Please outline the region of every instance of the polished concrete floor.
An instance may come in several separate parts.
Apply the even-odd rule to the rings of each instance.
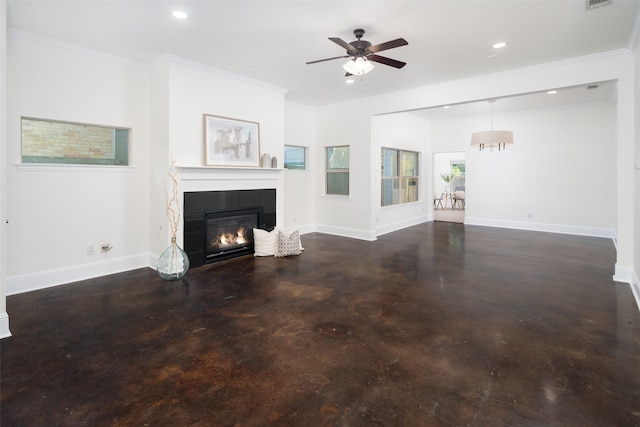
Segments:
[[[612,240],[431,222],[385,235],[373,243],[315,233],[303,236],[304,254],[287,258],[243,258],[191,270],[182,282],[163,282],[152,269],[143,269],[6,298],[13,336],[1,341],[1,426],[640,426],[640,314],[628,285],[612,282],[616,254]]]

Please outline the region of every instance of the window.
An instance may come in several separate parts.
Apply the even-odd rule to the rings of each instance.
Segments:
[[[419,153],[410,151],[386,148],[382,148],[381,153],[381,206],[387,206],[418,201],[418,192],[419,172],[418,168],[419,160]]]
[[[349,195],[349,146],[339,146],[335,147],[326,147],[326,195]]]
[[[456,175],[460,174],[461,175],[465,175],[466,169],[466,167],[465,160],[452,160],[450,162],[452,174]]]
[[[302,170],[306,169],[306,147],[286,145],[284,147],[284,168],[294,170]]]
[[[465,187],[465,181],[466,167],[465,160],[453,160],[449,162],[451,166],[451,171],[450,175],[451,177],[449,185],[449,191],[453,192],[458,187]]]
[[[129,162],[129,149],[130,129],[57,121],[38,119],[23,117],[21,121],[22,145],[22,163],[45,163],[95,165],[116,165],[127,166]]]

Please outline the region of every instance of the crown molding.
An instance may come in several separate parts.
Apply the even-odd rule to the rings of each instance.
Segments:
[[[261,87],[283,94],[287,93],[289,89],[259,80],[250,78],[246,76],[218,68],[171,54],[166,54],[166,53],[159,56],[152,61],[150,65],[155,66],[163,62],[168,62],[178,64],[192,68],[203,70],[220,76],[242,81],[246,83]]]
[[[149,69],[161,62],[165,61],[203,70],[222,76],[245,82],[253,85],[262,87],[283,94],[287,93],[290,89],[268,83],[201,63],[170,54],[163,54],[148,63],[131,59],[116,55],[103,52],[35,34],[15,29],[8,29],[7,35],[31,40],[36,42],[74,51],[84,55],[97,57],[130,65],[138,66]]]
[[[7,31],[7,35],[20,38],[27,39],[40,43],[73,51],[83,55],[90,56],[121,63],[145,68],[149,68],[149,64],[139,61],[108,53],[66,42],[23,31],[9,28]]]

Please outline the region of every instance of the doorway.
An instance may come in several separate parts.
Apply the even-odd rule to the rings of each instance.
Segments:
[[[433,153],[433,169],[434,173],[433,180],[433,198],[434,220],[437,221],[464,223],[466,208],[466,167],[465,152]]]

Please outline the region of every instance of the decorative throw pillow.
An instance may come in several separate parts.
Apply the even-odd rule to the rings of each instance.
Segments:
[[[301,245],[298,228],[290,230],[277,230],[277,242],[275,254],[276,257],[283,257],[293,255],[301,255]]]
[[[277,228],[269,232],[265,230],[253,228],[254,248],[254,256],[274,256],[276,247],[277,233]]]

